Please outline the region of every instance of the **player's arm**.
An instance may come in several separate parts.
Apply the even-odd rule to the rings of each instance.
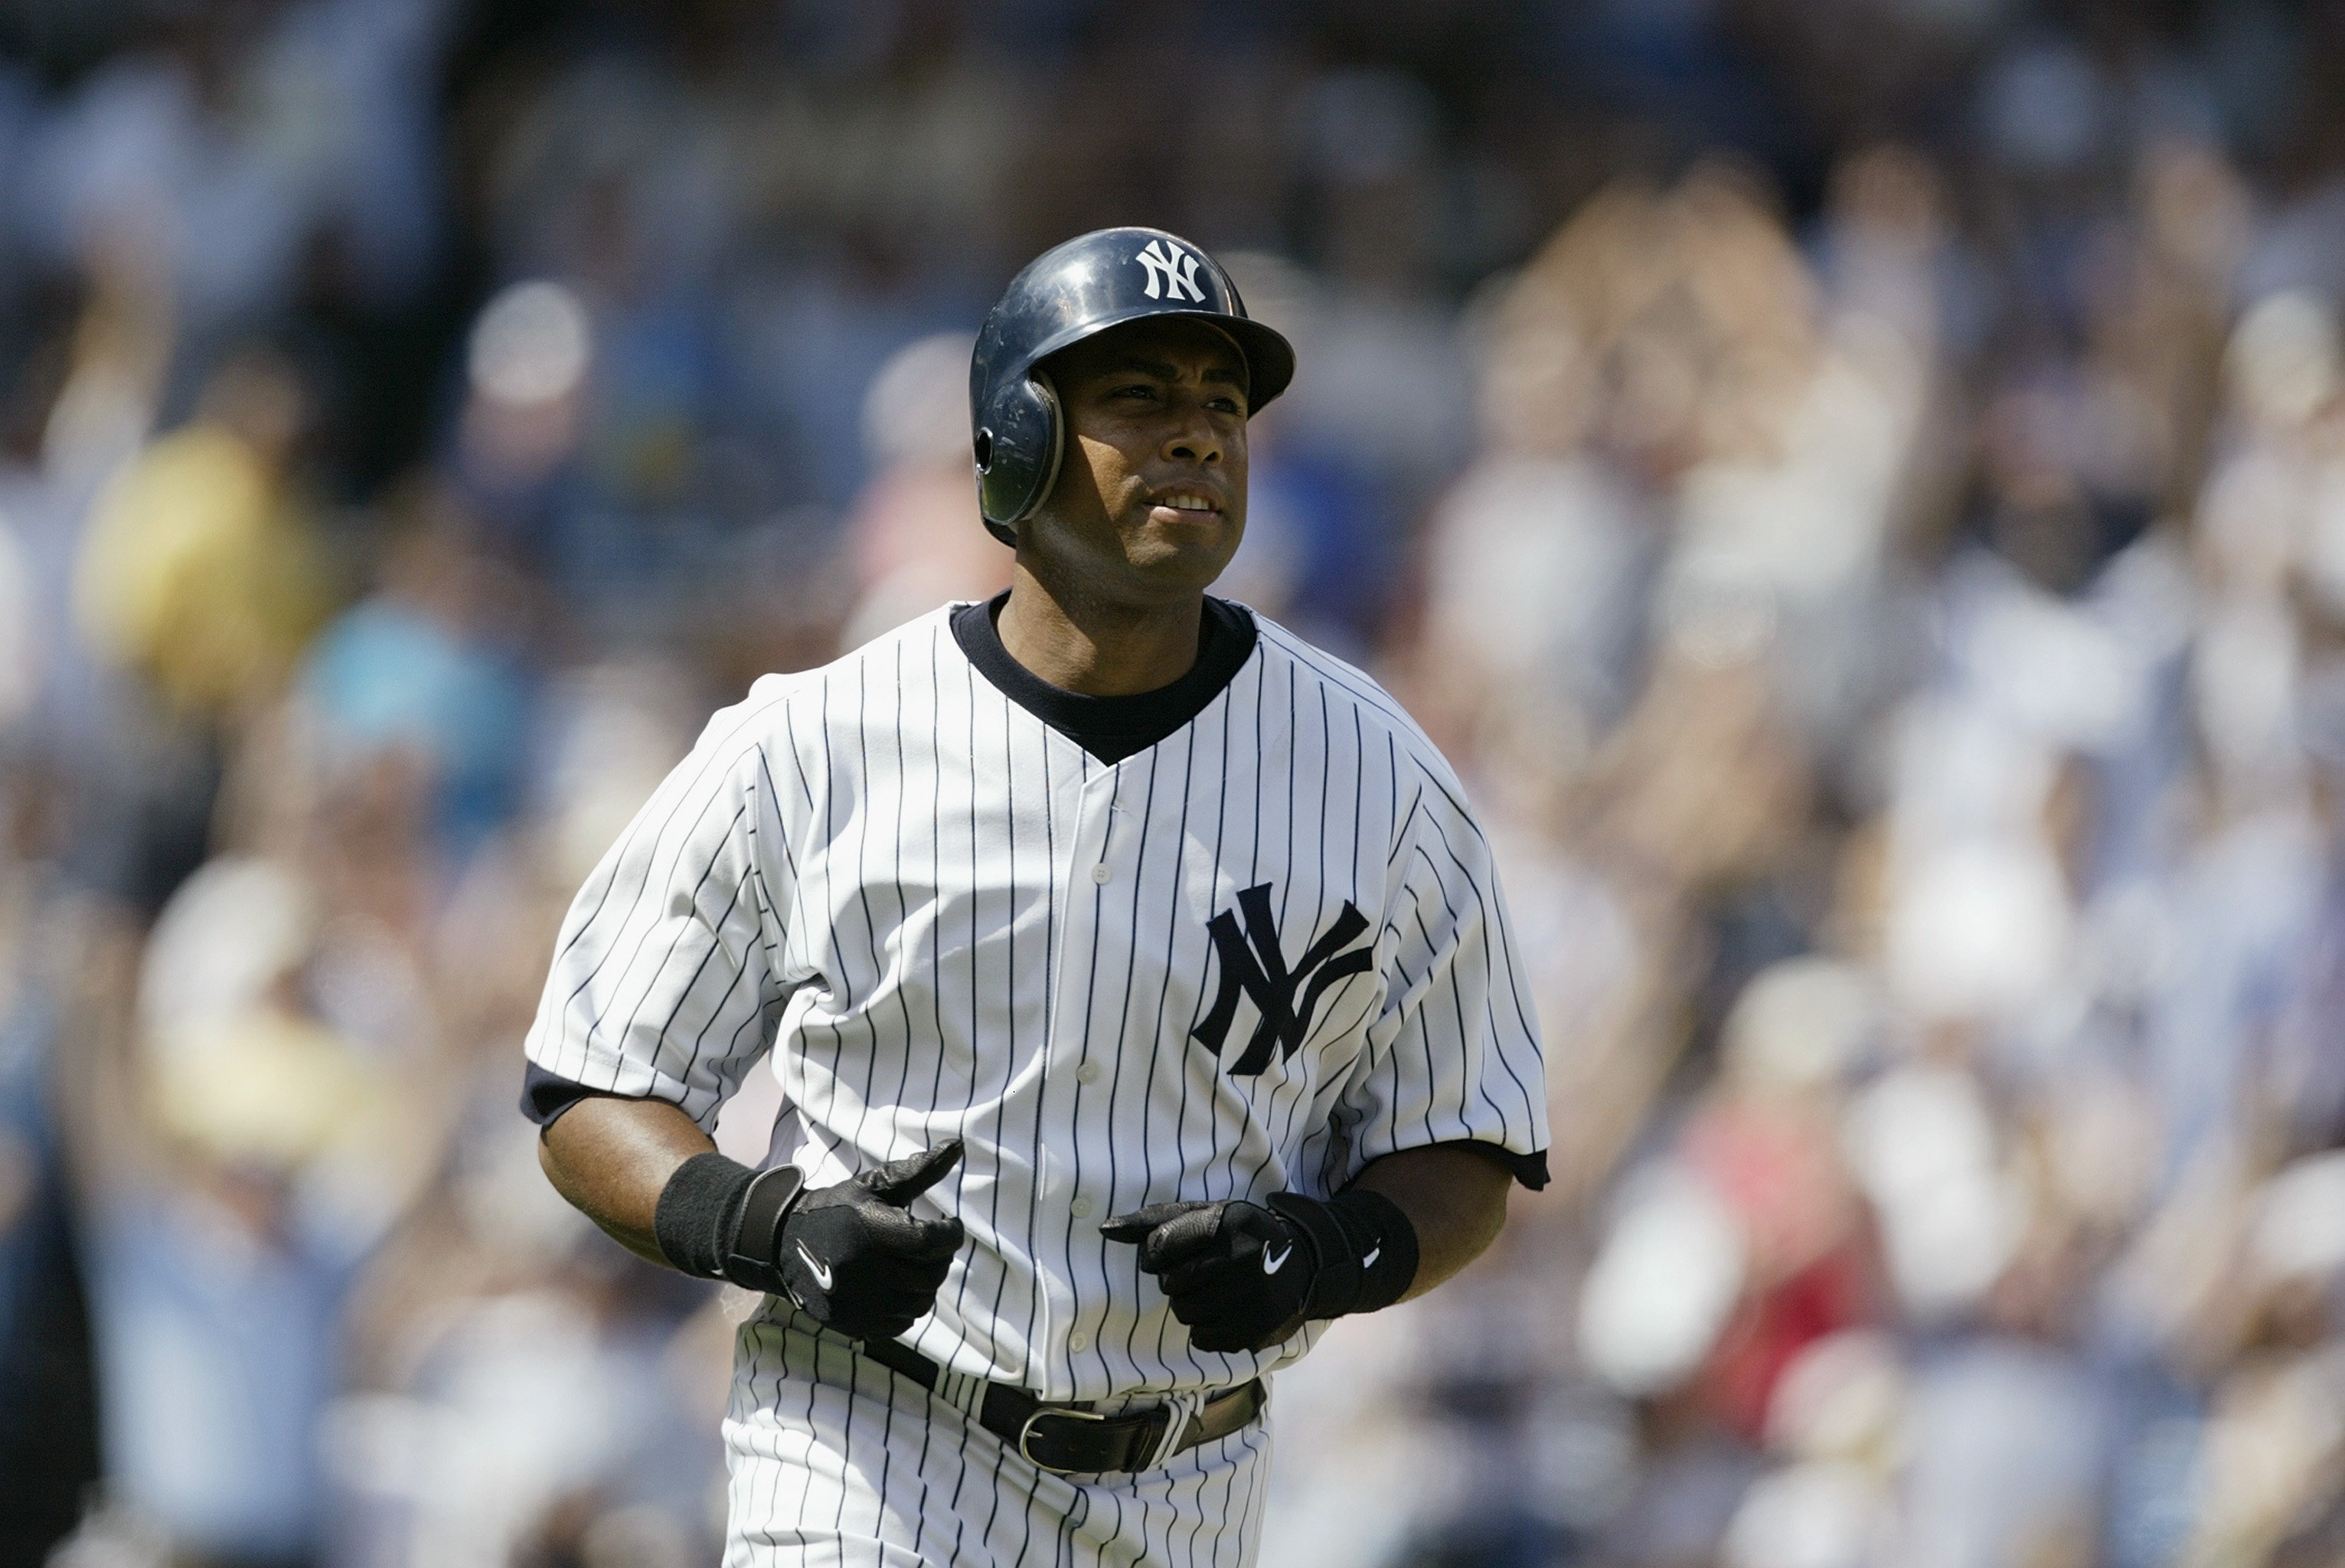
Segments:
[[[656,1239],[656,1215],[660,1196],[678,1170],[694,1156],[716,1152],[712,1138],[676,1105],[663,1100],[596,1095],[581,1100],[544,1130],[538,1145],[542,1168],[559,1193],[622,1246],[654,1263],[671,1263]]]
[[[1213,1351],[1265,1350],[1285,1340],[1309,1321],[1375,1310],[1424,1293],[1453,1276],[1487,1248],[1503,1225],[1511,1175],[1503,1166],[1458,1146],[1423,1146],[1396,1152],[1371,1162],[1350,1187],[1325,1201],[1282,1191],[1258,1204],[1239,1199],[1157,1204],[1108,1221],[1103,1235],[1137,1246],[1142,1268],[1157,1278],[1198,1348]]]
[[[913,1216],[908,1207],[958,1163],[961,1148],[957,1139],[827,1187],[805,1191],[794,1168],[756,1172],[717,1153],[710,1137],[678,1107],[663,1100],[594,1096],[579,1101],[545,1129],[540,1140],[541,1165],[557,1190],[614,1239],[650,1261],[761,1291],[783,1294],[824,1324],[853,1338],[895,1339],[929,1310],[964,1237],[959,1220]]]
[[[625,1247],[688,1274],[787,1296],[818,1321],[856,1338],[894,1337],[929,1310],[963,1237],[958,1219],[912,1215],[909,1207],[959,1159],[956,1141],[808,1191],[793,1167],[756,1172],[717,1153],[706,1131],[722,1101],[768,1043],[795,979],[782,965],[791,866],[787,854],[763,858],[758,848],[788,842],[761,741],[782,688],[761,686],[747,703],[719,714],[597,867],[565,917],[543,999],[525,1048],[532,1065],[523,1107],[541,1125],[541,1161],[554,1186]]]
[[[1447,1281],[1484,1252],[1498,1236],[1506,1219],[1508,1191],[1515,1178],[1504,1166],[1464,1147],[1436,1145],[1399,1151],[1368,1164],[1352,1189],[1376,1194],[1389,1201],[1406,1219],[1416,1243],[1417,1267],[1398,1299],[1411,1299]]]

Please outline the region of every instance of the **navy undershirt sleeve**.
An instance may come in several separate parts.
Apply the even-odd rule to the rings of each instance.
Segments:
[[[533,1062],[526,1063],[524,1084],[519,1106],[524,1115],[542,1129],[552,1125],[559,1117],[583,1100],[593,1097],[638,1098],[585,1086],[544,1069]]]
[[[1497,1164],[1527,1190],[1538,1191],[1548,1186],[1550,1179],[1547,1150],[1525,1154],[1508,1149],[1497,1144],[1480,1141],[1460,1141],[1434,1146],[1458,1148]]]

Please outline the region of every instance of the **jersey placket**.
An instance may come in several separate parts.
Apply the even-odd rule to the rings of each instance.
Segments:
[[[1076,1398],[1074,1363],[1091,1351],[1101,1332],[1107,1301],[1077,1302],[1074,1294],[1075,1254],[1103,1216],[1098,1211],[1110,1173],[1087,1167],[1081,1133],[1089,1120],[1105,1125],[1105,1065],[1091,1054],[1093,1011],[1103,1002],[1102,988],[1121,984],[1121,975],[1103,975],[1102,914],[1110,891],[1132,875],[1128,861],[1140,835],[1118,832],[1122,769],[1092,762],[1080,780],[1052,803],[1069,827],[1055,875],[1062,891],[1057,952],[1052,954],[1050,1020],[1041,1086],[1043,1125],[1071,1129],[1066,1140],[1037,1147],[1036,1157],[1041,1197],[1034,1246],[1042,1295],[1045,1344],[1054,1348],[1046,1363],[1046,1398]]]

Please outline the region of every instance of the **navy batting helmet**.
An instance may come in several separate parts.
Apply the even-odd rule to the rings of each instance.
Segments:
[[[1108,329],[1142,317],[1190,318],[1208,322],[1234,340],[1248,367],[1248,410],[1259,410],[1286,388],[1294,372],[1294,351],[1282,334],[1250,318],[1229,275],[1200,249],[1161,229],[1120,227],[1086,233],[1046,251],[1020,272],[990,311],[979,336],[971,365],[970,390],[975,456],[981,513],[988,528],[1006,543],[1015,543],[1014,525],[1043,503],[1056,481],[1065,435],[1055,391],[1035,367],[1046,357]]]

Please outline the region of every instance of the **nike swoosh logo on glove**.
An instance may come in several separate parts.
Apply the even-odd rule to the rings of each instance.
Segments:
[[[1365,1268],[1374,1265],[1382,1253],[1380,1245],[1362,1258],[1361,1267]]]
[[[831,1272],[813,1257],[801,1242],[797,1244],[798,1254],[812,1274],[817,1286],[827,1292],[832,1288],[833,1279]]]
[[[1266,1275],[1276,1273],[1291,1255],[1294,1247],[1291,1243],[1287,1247],[1277,1253],[1274,1257],[1266,1248],[1263,1255],[1263,1270]]]

